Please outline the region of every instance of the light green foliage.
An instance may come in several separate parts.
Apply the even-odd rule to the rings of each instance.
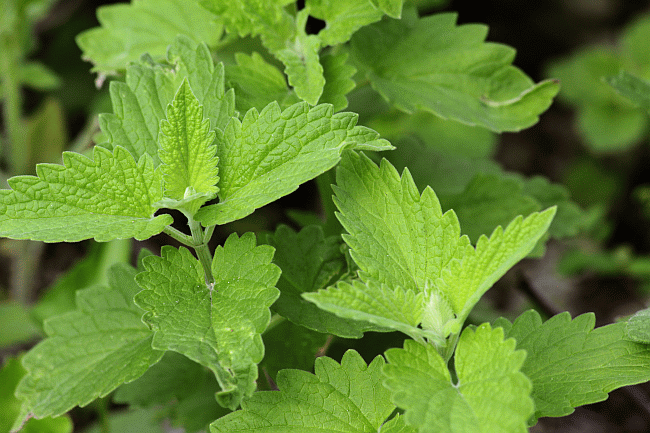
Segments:
[[[403,2],[405,0],[369,0],[374,6],[383,11],[388,15],[393,18],[400,18],[402,10]]]
[[[310,14],[314,17],[325,21],[325,27],[317,34],[324,45],[335,45],[347,42],[358,29],[381,19],[384,13],[380,10],[369,0],[310,0],[305,2]],[[401,0],[400,1],[400,13],[401,11]]]
[[[19,414],[21,407],[21,401],[14,396],[15,389],[25,372],[18,359],[11,358],[7,358],[0,370],[0,432],[9,432],[12,426],[13,421]],[[56,418],[31,419],[26,422],[21,431],[25,433],[71,433],[74,428],[70,419],[67,415]]]
[[[83,53],[83,57],[94,64],[93,70],[105,75],[123,70],[129,62],[137,61],[144,52],[157,59],[162,59],[165,55],[167,48],[179,34],[185,35],[196,43],[204,43],[211,47],[217,46],[222,34],[222,27],[215,16],[200,6],[194,0],[139,0],[131,3],[103,6],[97,9],[97,17],[101,26],[85,31],[78,35],[76,40]]]
[[[373,146],[378,150],[391,148],[390,143],[378,138],[378,133],[361,126],[356,126],[357,114],[346,112],[333,114],[332,105],[325,104],[310,108],[305,102],[295,104],[283,111],[274,101],[259,112],[255,109],[249,110],[241,122],[233,118],[225,130],[223,142],[217,147],[220,180],[219,203],[202,208],[195,217],[204,225],[223,224],[245,217],[255,210],[292,192],[301,184],[332,168],[340,159],[341,152],[347,148]]]
[[[214,422],[211,426],[211,433],[229,432],[274,431],[301,433],[307,431],[317,433],[337,432],[362,433],[377,432],[382,424],[395,408],[390,402],[388,392],[381,384],[381,369],[384,364],[383,358],[377,356],[370,365],[366,364],[358,353],[351,350],[345,353],[340,365],[330,358],[322,357],[316,360],[315,375],[299,370],[283,370],[278,373],[277,384],[281,392],[273,391],[258,392],[250,399],[243,402],[241,410],[228,415]]]
[[[511,339],[504,340],[502,329],[492,329],[487,323],[473,330],[468,327],[460,337],[455,359],[456,382],[452,381],[446,362],[431,345],[422,345],[410,340],[405,341],[404,349],[389,349],[386,353],[388,364],[384,367],[385,385],[391,392],[393,402],[405,411],[404,417],[407,423],[418,428],[419,433],[479,433],[526,432],[526,422],[533,412],[533,403],[530,397],[531,383],[520,370],[526,354],[520,350],[515,350],[515,341]]]
[[[650,78],[650,71],[647,53],[647,41],[650,36],[650,17],[643,16],[627,26],[616,45],[610,46],[599,45],[586,47],[569,56],[550,65],[548,75],[560,79],[562,83],[562,90],[559,94],[559,98],[577,109],[577,127],[586,145],[596,152],[614,152],[623,150],[637,143],[646,135],[648,124],[648,116],[627,99],[613,92],[605,78],[617,76],[622,69],[642,79]],[[622,75],[614,79],[617,88],[629,97],[629,93],[624,91],[632,82],[628,75],[625,79]],[[633,99],[638,104],[639,100]]]
[[[14,427],[29,414],[37,418],[60,415],[77,405],[84,406],[96,398],[105,396],[123,383],[136,379],[160,359],[163,353],[152,348],[153,333],[141,320],[142,312],[133,304],[133,296],[140,290],[134,281],[136,270],[127,265],[118,264],[111,268],[108,286],[94,286],[77,292],[77,310],[47,320],[44,327],[48,337],[27,353],[22,361],[27,373],[18,386],[15,395],[23,401],[21,416]]]
[[[594,329],[595,317],[590,313],[579,316],[572,320],[569,313],[561,313],[543,323],[538,313],[532,310],[521,315],[513,324],[504,319],[499,319],[494,325],[504,327],[506,337],[517,340],[517,348],[526,350],[527,356],[521,371],[529,377],[533,384],[532,396],[535,402],[535,413],[532,423],[536,422],[536,418],[547,416],[555,417],[567,415],[573,412],[575,407],[604,400],[609,392],[617,388],[650,380],[650,348],[646,345],[627,340],[625,336],[626,324],[621,322]]]
[[[218,190],[216,184],[219,180],[216,154],[215,133],[210,130],[210,121],[204,118],[203,109],[194,95],[187,81],[184,80],[173,101],[167,108],[167,118],[160,123],[160,155],[165,195],[174,202],[171,206],[166,203],[166,207],[179,207],[186,210],[192,215],[207,201],[215,197]]]
[[[84,430],[84,433],[103,433],[107,430],[112,432],[129,433],[165,433],[166,429],[163,429],[159,417],[160,414],[156,408],[151,408],[147,409],[139,409],[109,413],[103,423],[97,423],[91,428]]]
[[[245,112],[252,108],[262,109],[273,101],[277,101],[283,109],[299,101],[296,96],[288,88],[284,74],[273,65],[265,61],[259,53],[253,52],[250,56],[243,53],[235,53],[236,64],[225,66],[227,82],[229,86],[235,89],[236,99],[236,107],[240,112]]]
[[[297,233],[286,226],[279,226],[273,236],[269,236],[268,243],[277,249],[273,261],[283,270],[278,284],[281,294],[273,306],[273,310],[284,317],[297,324],[316,331],[348,338],[360,338],[365,331],[376,328],[368,323],[345,320],[319,308],[314,304],[305,300],[301,295],[322,289],[345,277],[348,271],[346,261],[341,249],[340,236],[325,237],[320,226],[307,226]]]
[[[158,145],[158,136],[161,121],[166,118],[166,108],[172,101],[184,79],[188,80],[193,93],[203,107],[205,116],[210,119],[210,126],[212,130],[223,129],[234,113],[234,91],[225,92],[223,64],[214,65],[210,52],[204,43],[197,44],[186,37],[177,37],[169,48],[166,63],[156,64],[149,58],[143,58],[140,63],[133,63],[127,69],[125,82],[111,81],[110,90],[114,114],[100,114],[100,127],[110,142],[101,145],[109,148],[118,145],[124,147],[136,157],[148,153],[153,159],[156,166],[159,162]]]
[[[0,235],[17,239],[30,239],[48,242],[75,241],[93,238],[99,241],[133,237],[140,240],[148,238],[163,231],[164,227],[172,223],[172,218],[168,215],[153,216],[157,209],[156,202],[162,198],[162,179],[160,173],[154,170],[152,159],[147,156],[141,157],[137,163],[125,148],[117,147],[112,152],[97,146],[93,152],[93,159],[71,152],[63,153],[64,165],[44,164],[37,165],[37,176],[19,176],[9,179],[10,190],[0,190]]]
[[[174,350],[211,369],[214,373],[222,389],[219,395],[219,402],[225,407],[236,408],[243,397],[251,394],[254,390],[257,377],[257,365],[264,357],[264,346],[260,335],[265,329],[270,319],[269,308],[279,294],[274,286],[281,271],[271,263],[273,250],[270,246],[255,246],[255,238],[251,232],[239,238],[236,234],[230,236],[223,247],[219,247],[215,252],[212,269],[215,280],[213,287],[206,284],[200,264],[186,248],[163,247],[161,257],[151,256],[142,260],[146,271],[138,275],[137,282],[145,289],[136,296],[136,304],[147,312],[142,319],[154,329],[153,347],[163,350]]]
[[[534,213],[525,219],[518,217],[504,230],[500,227],[496,228],[489,239],[482,235],[474,250],[466,236],[461,237],[459,223],[453,210],[443,214],[435,193],[427,186],[421,196],[407,169],[402,176],[384,159],[379,168],[367,157],[350,152],[338,167],[335,203],[340,210],[339,219],[349,234],[342,236],[351,249],[350,254],[360,268],[359,275],[362,281],[351,284],[342,283],[333,288],[302,295],[324,309],[347,318],[369,321],[381,327],[399,330],[417,339],[427,338],[436,345],[444,345],[444,339],[451,333],[458,333],[470,310],[480,298],[506,271],[530,252],[549,226],[555,212],[554,207],[542,213]]]
[[[639,311],[627,320],[625,333],[627,338],[633,341],[646,344],[650,344],[650,309],[645,309]]]
[[[352,77],[356,73],[356,69],[347,62],[348,56],[346,52],[335,53],[331,51],[322,55],[320,60],[324,70],[325,84],[319,103],[331,103],[335,112],[345,109],[348,105],[348,101],[346,95],[355,88],[355,83]]]
[[[473,24],[456,26],[456,14],[446,13],[422,18],[410,16],[399,20],[387,20],[361,29],[351,38],[353,58],[376,91],[394,106],[409,113],[421,110],[429,111],[441,117],[453,119],[471,125],[479,125],[495,131],[517,131],[537,123],[539,114],[546,110],[559,89],[558,82],[548,81],[535,84],[523,72],[511,65],[515,53],[511,47],[493,43],[483,43],[487,33],[487,26]]]

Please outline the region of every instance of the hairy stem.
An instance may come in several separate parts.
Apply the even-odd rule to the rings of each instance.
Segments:
[[[211,271],[212,261],[212,256],[208,246],[208,242],[210,238],[206,236],[208,230],[204,232],[199,222],[195,221],[191,216],[188,216],[188,222],[192,234],[192,238],[194,243],[193,247],[202,266],[203,267],[206,284],[211,285],[215,281]]]

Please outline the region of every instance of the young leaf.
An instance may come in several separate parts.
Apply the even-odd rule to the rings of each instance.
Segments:
[[[146,239],[159,233],[173,221],[170,215],[153,216],[158,207],[155,203],[162,198],[162,180],[160,172],[154,170],[152,159],[145,155],[136,163],[130,153],[120,146],[112,152],[96,146],[93,151],[93,159],[71,152],[63,153],[64,165],[42,164],[37,165],[37,176],[17,176],[7,181],[12,189],[0,191],[0,236],[49,242],[73,242],[93,238],[99,242],[133,237],[139,240]]]
[[[358,115],[346,112],[334,114],[331,106],[326,104],[311,108],[304,102],[295,104],[283,111],[275,101],[259,112],[254,109],[249,110],[241,122],[234,118],[228,125],[224,134],[224,141],[218,147],[220,183],[219,203],[202,208],[196,213],[196,219],[204,225],[223,224],[245,217],[256,209],[292,192],[301,184],[332,168],[340,159],[341,152],[347,148],[361,147],[368,144],[376,144],[376,148],[390,149],[390,145],[384,140],[377,140],[377,134],[367,128],[355,126]]]
[[[172,101],[184,79],[187,79],[205,114],[210,120],[210,129],[223,129],[234,113],[234,91],[225,92],[223,64],[214,65],[210,52],[204,44],[197,44],[186,37],[178,36],[167,51],[167,64],[154,64],[151,58],[143,58],[140,63],[131,63],[127,69],[125,82],[111,81],[110,90],[114,114],[100,114],[99,122],[103,133],[107,135],[109,142],[101,145],[110,148],[118,145],[124,147],[137,158],[145,153],[152,157],[156,166],[159,162],[158,145],[158,135],[161,121],[166,118],[165,109]]]
[[[504,340],[502,328],[491,329],[488,323],[473,330],[468,328],[463,331],[458,344],[455,359],[457,382],[452,381],[446,362],[431,345],[422,345],[410,340],[405,340],[404,349],[389,349],[385,354],[388,363],[383,370],[386,379],[384,384],[391,392],[391,399],[399,407],[405,409],[404,418],[408,424],[418,428],[419,433],[478,433],[527,432],[526,421],[534,411],[533,403],[530,397],[531,383],[520,370],[526,356],[524,351],[516,350],[514,339]]]
[[[184,80],[173,101],[167,108],[167,119],[162,121],[160,127],[160,158],[166,197],[170,198],[176,205],[188,210],[192,215],[207,201],[215,197],[218,190],[215,184],[219,181],[218,172],[214,131],[210,131],[210,121],[203,118],[203,108],[193,94],[188,82]]]
[[[330,358],[321,357],[316,360],[315,375],[299,370],[283,370],[278,373],[277,384],[280,391],[265,391],[256,393],[249,399],[242,403],[242,409],[215,421],[211,426],[211,433],[229,432],[278,431],[286,433],[301,433],[307,431],[317,433],[335,432],[348,433],[373,433],[379,431],[382,424],[395,408],[390,402],[388,391],[381,386],[381,369],[384,364],[383,358],[378,356],[368,366],[357,352],[349,350],[344,355],[340,365]]]
[[[407,169],[401,178],[392,165],[384,160],[378,168],[369,158],[349,151],[338,167],[335,203],[340,210],[339,219],[349,234],[342,236],[351,249],[350,254],[360,268],[359,276],[364,283],[344,284],[302,296],[323,308],[343,317],[368,321],[385,328],[397,329],[417,339],[425,337],[438,344],[451,333],[458,332],[468,313],[485,291],[512,266],[528,254],[547,229],[554,214],[553,208],[539,214],[535,213],[523,221],[520,216],[512,222],[505,231],[498,227],[490,239],[480,237],[476,249],[472,248],[466,236],[461,237],[459,224],[453,210],[443,214],[435,193],[428,187],[420,194]]]
[[[77,292],[77,310],[45,321],[45,330],[48,336],[24,356],[23,363],[27,373],[18,386],[16,394],[23,402],[23,414],[39,418],[63,414],[75,406],[84,406],[96,398],[105,396],[123,383],[132,381],[139,377],[152,365],[159,361],[164,353],[152,348],[152,332],[141,321],[142,312],[133,304],[133,296],[140,290],[134,280],[136,269],[124,264],[118,264],[111,268],[109,287],[95,286]]]
[[[281,293],[278,299],[273,306],[273,310],[294,323],[316,331],[346,338],[360,338],[366,330],[375,330],[374,326],[367,323],[345,320],[331,313],[318,308],[315,304],[302,298],[302,294],[316,291],[334,283],[344,276],[347,269],[345,258],[341,250],[340,236],[325,237],[320,226],[307,226],[297,233],[288,227],[280,225],[273,236],[268,237],[268,243],[276,249],[273,262],[281,268],[282,273],[277,286]]]
[[[278,291],[274,286],[281,271],[271,263],[273,250],[270,246],[255,246],[255,238],[251,232],[239,238],[236,234],[230,236],[223,247],[217,247],[211,269],[215,278],[214,287],[206,285],[200,264],[186,248],[163,247],[161,257],[151,256],[142,260],[146,271],[138,275],[137,282],[145,289],[135,297],[136,304],[148,312],[142,318],[154,331],[153,347],[163,350],[174,350],[211,369],[214,373],[222,389],[217,398],[222,406],[235,409],[243,397],[253,393],[257,376],[257,365],[264,357],[264,346],[260,335],[266,328],[270,319],[269,307],[278,296]]]
[[[513,49],[503,45],[484,42],[487,32],[487,26],[472,24],[456,26],[456,14],[444,13],[418,19],[386,20],[361,29],[351,39],[353,57],[365,74],[374,89],[393,105],[407,113],[423,110],[470,125],[479,125],[497,132],[521,130],[537,122],[539,114],[546,110],[559,90],[559,82],[548,80],[535,85],[523,72],[511,65],[515,53]]]
[[[332,1],[316,0],[308,0],[305,6],[309,8],[310,15],[326,22],[325,27],[317,34],[324,45],[336,45],[347,42],[356,31],[364,26],[380,20],[383,15],[382,11],[378,10],[369,0],[358,0],[354,1],[346,0],[336,0]]]
[[[568,313],[561,313],[543,323],[537,311],[530,310],[518,317],[513,324],[502,318],[494,324],[504,328],[506,336],[517,340],[517,348],[526,350],[527,356],[521,371],[529,377],[533,384],[532,396],[535,402],[535,411],[532,424],[540,417],[558,417],[570,414],[579,406],[605,400],[609,392],[617,388],[650,380],[650,349],[647,345],[627,340],[625,336],[626,323],[621,322],[594,329],[595,317],[591,312],[572,319]]]
[[[101,26],[83,32],[77,36],[76,41],[83,52],[83,57],[95,64],[93,70],[105,74],[113,73],[124,69],[129,62],[138,60],[143,53],[147,52],[155,58],[163,58],[168,47],[180,33],[198,43],[205,43],[213,48],[222,36],[222,28],[215,16],[191,0],[141,0],[126,4],[103,6],[97,9],[97,17]]]

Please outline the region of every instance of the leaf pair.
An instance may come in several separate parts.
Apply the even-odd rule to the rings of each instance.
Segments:
[[[527,255],[547,229],[555,212],[554,208],[522,218],[518,217],[504,230],[498,227],[489,238],[481,236],[474,249],[466,236],[460,236],[460,227],[454,211],[443,213],[434,191],[426,187],[421,196],[407,169],[401,177],[390,163],[384,160],[379,168],[365,156],[350,152],[338,167],[335,202],[340,212],[339,219],[348,233],[344,239],[351,249],[350,254],[360,268],[358,281],[347,282],[313,293],[304,293],[303,297],[324,309],[345,318],[366,321],[388,330],[399,330],[418,340],[427,339],[442,347],[448,334],[458,333],[468,314],[484,293],[512,266]]]

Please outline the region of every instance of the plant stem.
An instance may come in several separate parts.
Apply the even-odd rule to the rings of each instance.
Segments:
[[[3,54],[0,58],[0,75],[3,88],[4,101],[3,110],[7,140],[5,142],[8,148],[8,154],[9,174],[25,174],[28,168],[29,150],[25,148],[25,136],[21,121],[22,109],[22,97],[18,77],[19,51],[16,39],[13,35],[5,34],[0,37],[0,50]]]
[[[446,345],[444,349],[443,360],[444,358],[447,363],[450,360],[454,352],[458,342],[460,335],[460,330],[459,332],[452,334]]]
[[[204,232],[199,222],[195,221],[191,216],[188,216],[188,222],[192,235],[192,239],[194,243],[193,247],[202,266],[204,271],[205,280],[208,285],[213,284],[215,280],[212,274],[211,268],[212,264],[212,256],[209,249],[208,244],[209,239],[206,235],[209,231]]]
[[[167,226],[163,229],[165,233],[174,239],[185,245],[193,248],[196,246],[192,237],[185,234],[171,226]]]

